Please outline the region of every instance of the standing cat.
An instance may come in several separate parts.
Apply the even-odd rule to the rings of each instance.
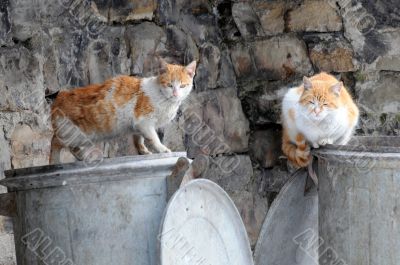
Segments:
[[[110,139],[125,133],[133,133],[135,146],[140,154],[147,154],[151,153],[144,144],[144,139],[148,140],[156,152],[172,152],[162,144],[157,134],[156,129],[165,125],[174,118],[181,103],[191,93],[196,67],[196,60],[185,66],[168,64],[162,60],[160,75],[146,78],[141,78],[129,76],[119,76],[106,81],[101,84],[94,84],[68,91],[60,91],[52,106],[52,124],[54,131],[51,146],[50,164],[60,163],[60,152],[63,147],[68,147],[73,155],[79,160],[83,160],[85,149],[89,148],[90,143]]]
[[[283,134],[282,149],[284,153],[293,164],[298,167],[303,167],[307,166],[310,160],[310,144],[315,148],[328,144],[333,144],[344,145],[349,141],[354,131],[358,121],[359,115],[359,111],[345,87],[334,77],[326,73],[320,73],[310,78],[304,77],[302,86],[290,89],[284,97],[282,105],[282,112]]]

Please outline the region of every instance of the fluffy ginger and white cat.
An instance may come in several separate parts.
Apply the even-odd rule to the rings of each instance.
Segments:
[[[282,119],[283,129],[282,150],[292,164],[296,167],[306,167],[311,161],[310,146],[315,148],[329,144],[345,145],[351,138],[353,134],[359,118],[359,111],[353,100],[344,85],[333,76],[323,72],[310,78],[304,77],[303,84],[298,87],[292,88],[287,92],[283,100],[282,107]]]

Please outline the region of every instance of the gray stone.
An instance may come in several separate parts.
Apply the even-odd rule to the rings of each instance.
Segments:
[[[9,1],[9,17],[11,25],[12,36],[16,39],[20,41],[24,41],[32,37],[39,28],[38,23],[39,21],[37,11],[33,6],[33,1],[19,0],[17,1]]]
[[[291,175],[288,171],[285,165],[286,160],[282,160],[277,166],[268,169],[262,168],[255,170],[254,174],[258,184],[257,188],[259,193],[264,194],[274,193],[278,193],[289,179]]]
[[[12,230],[12,222],[11,218],[0,216],[0,264],[9,265],[15,265],[16,263],[15,251]],[[0,151],[1,149],[0,156],[0,179],[4,178],[3,171],[11,168],[11,157],[9,145],[8,141],[4,137],[3,129],[0,125]],[[0,193],[4,193],[8,190],[4,187],[0,187]]]
[[[285,22],[284,18],[286,10],[286,4],[282,2],[260,1],[256,1],[252,4],[253,8],[258,16],[264,33],[264,35],[273,35],[283,33],[285,29]]]
[[[310,75],[312,68],[308,55],[306,46],[304,42],[296,37],[291,35],[288,36],[276,37],[266,40],[255,42],[254,46],[252,49],[254,62],[258,72],[266,77],[270,80],[280,80],[289,78],[298,75]]]
[[[249,156],[245,155],[232,155],[234,156],[229,156],[209,157],[208,167],[205,172],[202,173],[201,177],[209,179],[215,182],[220,185],[223,189],[229,193],[242,190],[247,190],[250,186],[253,175],[253,171],[251,161]]]
[[[208,167],[201,175],[201,177],[209,179],[217,183],[231,196],[242,217],[252,245],[253,247],[255,244],[263,221],[268,209],[268,203],[267,199],[260,196],[256,191],[252,190],[253,170],[249,156],[243,155],[208,157]]]
[[[218,86],[221,87],[225,88],[232,87],[236,87],[237,85],[236,81],[236,77],[232,63],[231,59],[229,55],[229,51],[228,50],[224,50],[221,54],[220,67],[220,72],[218,82]]]
[[[251,3],[243,2],[236,3],[232,5],[232,16],[235,21],[238,28],[242,36],[247,39],[248,38],[264,35],[263,31],[257,16],[253,8],[250,4]]]
[[[44,96],[43,85],[39,70],[39,63],[32,53],[24,47],[20,47],[18,48],[0,48],[0,75],[4,77],[0,81],[0,106],[0,111],[18,111],[27,110],[37,112],[43,111],[44,106],[43,103]]]
[[[134,26],[128,26],[125,33],[125,38],[128,43],[128,52],[132,61],[131,72],[133,74],[137,74],[150,75],[155,73],[158,69],[158,65],[154,65],[155,61],[155,55],[162,53],[166,51],[165,45],[166,39],[166,35],[163,29],[159,27],[153,23],[149,22],[145,22]]]
[[[328,35],[321,35],[314,38],[311,43],[308,43],[310,58],[313,64],[317,69],[318,71],[335,72],[346,72],[355,71],[356,67],[353,56],[353,51],[351,45],[343,38],[339,37],[335,37]]]
[[[250,242],[252,248],[254,248],[257,242],[263,222],[268,211],[269,207],[267,198],[263,197],[256,193],[252,191],[237,191],[229,194],[238,209],[246,228]]]
[[[334,4],[330,3],[329,1],[317,0],[305,0],[299,7],[295,8],[288,13],[287,29],[290,31],[301,32],[305,31],[320,32],[324,32],[341,31],[343,26],[341,17],[338,14]]]
[[[251,57],[249,46],[242,44],[238,44],[231,48],[231,58],[236,75],[239,78],[248,78],[255,73],[255,69],[252,56]]]
[[[9,15],[9,1],[4,1],[0,7],[0,45],[2,46],[10,43],[11,41],[11,23]]]
[[[13,131],[11,138],[12,164],[12,168],[22,168],[43,165],[47,165],[49,157],[50,149],[50,141],[51,135],[47,135],[39,130],[36,130],[27,125],[17,125]]]
[[[125,22],[141,20],[152,20],[157,7],[157,2],[153,0],[149,1],[131,1],[127,0],[106,2],[101,0],[97,0],[93,2],[92,7],[94,11],[106,21],[111,22],[125,23]]]
[[[0,264],[5,265],[16,265],[16,257],[14,243],[14,235],[12,234],[0,234],[0,250],[1,248],[0,257]]]
[[[372,69],[384,71],[400,71],[400,31],[397,27],[397,29],[389,29],[383,30],[380,34],[381,40],[386,46],[386,53],[377,58],[376,65],[371,67]]]
[[[108,28],[103,31],[104,37],[95,39],[90,41],[87,48],[88,58],[87,66],[89,74],[89,83],[101,83],[108,79],[121,74],[129,75],[130,73],[131,60],[128,56],[129,51],[127,49],[126,43],[122,36],[124,36],[124,29],[116,28]]]
[[[198,94],[192,94],[182,107],[182,112],[184,116],[183,127],[185,131],[185,143],[188,149],[188,156],[192,158],[199,154],[205,154],[209,155],[224,154],[236,152],[244,152],[248,150],[249,124],[242,110],[240,101],[237,97],[235,88],[227,88],[225,89],[219,89],[207,92],[203,92]]]
[[[209,43],[206,43],[200,47],[201,58],[196,71],[196,75],[194,81],[196,91],[204,91],[208,89],[212,89],[217,87],[217,83],[219,75],[219,71],[221,55],[220,50],[215,46]]]
[[[258,130],[253,132],[250,137],[249,148],[249,152],[251,157],[256,161],[263,167],[268,168],[272,167],[276,165],[281,154],[281,131],[278,129],[270,129],[268,130]]]
[[[184,32],[175,25],[168,25],[166,32],[167,36],[167,40],[166,47],[168,51],[161,55],[166,58],[170,58],[176,63],[187,64],[195,60],[199,60],[200,56],[199,51],[192,37]]]
[[[397,113],[376,113],[362,112],[359,120],[358,131],[361,135],[365,135],[380,136],[384,135],[399,136],[400,134],[400,115]]]
[[[399,88],[398,84],[400,83],[400,74],[392,72],[382,72],[374,76],[369,76],[372,78],[364,82],[358,82],[356,86],[356,90],[358,95],[358,104],[365,112],[372,113],[400,113],[400,97]]]
[[[181,125],[182,123],[183,125],[183,121],[184,117],[183,116],[179,111],[177,117],[163,128],[163,137],[162,141],[167,147],[173,151],[184,151],[186,150],[185,143],[185,136],[184,131]]]
[[[392,40],[396,40],[397,36],[391,36],[391,31],[395,32],[396,30],[392,30],[392,26],[386,28],[385,24],[389,21],[387,13],[383,16],[374,14],[373,9],[382,10],[383,6],[387,7],[393,5],[392,3],[385,3],[385,5],[376,4],[372,2],[368,3],[352,2],[351,1],[341,4],[342,15],[344,26],[344,36],[350,41],[354,51],[360,61],[365,64],[365,67],[374,70],[376,66],[375,63],[379,57],[386,55],[393,45],[388,42],[388,38]],[[382,33],[386,31],[383,35]]]
[[[215,45],[219,44],[221,37],[220,37],[218,28],[216,26],[216,19],[214,15],[209,13],[204,13],[200,16],[196,16],[192,13],[185,13],[180,16],[179,25],[186,34],[190,35],[198,46],[200,46],[206,42],[209,42]]]
[[[88,61],[87,47],[89,42],[89,33],[79,28],[69,28],[65,29],[64,25],[60,27],[54,27],[49,30],[49,43],[44,45],[50,45],[53,52],[49,55],[54,54],[58,84],[62,88],[69,88],[83,86],[89,84],[89,79],[86,62]],[[64,20],[65,26],[69,25]]]
[[[243,109],[250,122],[257,125],[269,125],[272,123],[280,123],[281,109],[281,103],[284,96],[290,87],[298,86],[298,82],[288,84],[283,81],[265,82],[267,81],[251,81],[244,84],[239,93],[242,100]]]

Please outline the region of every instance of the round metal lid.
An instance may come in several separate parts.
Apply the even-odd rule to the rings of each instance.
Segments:
[[[198,179],[192,181],[177,191],[171,199],[167,207],[161,227],[159,240],[160,242],[160,265],[206,264],[221,265],[252,265],[253,261],[249,242],[245,228],[239,213],[234,204],[225,191],[216,184],[211,181],[204,179]]]
[[[301,170],[296,172],[284,186],[272,205],[266,217],[257,243],[254,256],[256,265],[318,265],[318,256],[317,252],[318,242],[318,195],[315,187],[305,194],[307,175],[306,171]]]

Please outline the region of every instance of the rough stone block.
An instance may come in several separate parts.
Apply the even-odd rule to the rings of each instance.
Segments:
[[[345,39],[341,38],[337,38],[329,36],[322,36],[314,39],[313,42],[308,44],[310,56],[311,61],[318,71],[335,72],[346,72],[355,71],[356,67],[353,61],[353,51],[351,46]]]
[[[221,186],[224,190],[230,193],[242,190],[246,190],[250,184],[253,175],[253,171],[251,161],[249,156],[243,155],[234,155],[230,156],[210,157],[209,156],[208,167],[202,174],[201,177],[209,179],[215,182]]]
[[[281,154],[281,129],[269,129],[267,130],[260,130],[254,131],[250,137],[249,147],[249,151],[251,157],[256,161],[263,167],[268,168],[272,167],[276,165]]]
[[[13,131],[11,139],[12,164],[13,168],[20,168],[43,165],[47,165],[49,157],[50,149],[50,141],[51,135],[47,135],[42,131],[34,129],[28,125],[22,124],[24,125],[17,125]]]
[[[242,100],[243,109],[251,123],[258,125],[269,125],[272,123],[280,123],[281,109],[281,103],[284,96],[290,87],[298,85],[298,83],[290,83],[289,86],[286,82],[280,81],[269,82],[263,81],[257,81],[253,82],[249,82],[243,85],[240,92],[240,97]]]
[[[207,90],[208,89],[212,89],[217,87],[217,83],[220,72],[220,67],[221,53],[218,47],[209,43],[206,43],[200,47],[200,54],[201,54],[199,63],[196,71],[196,75],[194,79],[195,89],[198,92]]]
[[[238,44],[231,49],[231,58],[236,75],[239,78],[247,78],[254,74],[255,70],[252,57],[250,53],[250,51],[249,46],[246,46],[242,44]]]
[[[18,111],[27,110],[35,112],[43,111],[44,107],[43,103],[44,95],[43,84],[39,69],[39,62],[30,51],[23,47],[17,48],[0,48],[0,76],[2,76],[0,83],[0,110],[5,111]]]
[[[241,34],[245,38],[250,38],[264,35],[263,31],[256,13],[250,3],[243,2],[239,2],[232,5],[232,16]]]
[[[104,21],[123,23],[131,21],[145,20],[152,20],[155,12],[157,8],[157,1],[152,0],[150,1],[146,0],[144,1],[132,0],[114,1],[110,1],[94,0],[92,6],[93,10],[97,15],[103,17]]]
[[[386,45],[385,49],[385,53],[377,58],[376,64],[372,65],[371,68],[376,70],[389,71],[400,71],[400,29],[388,29],[384,30],[380,33],[381,41]]]
[[[252,190],[253,169],[249,156],[243,155],[234,156],[208,157],[209,160],[207,169],[201,174],[201,177],[212,180],[222,187],[231,197],[239,211],[246,227],[252,246],[254,246],[258,237],[261,227],[268,209],[268,203],[267,199],[260,196],[256,191]]]
[[[166,39],[166,35],[163,29],[155,24],[150,22],[146,22],[133,26],[128,26],[125,33],[125,37],[128,41],[128,52],[130,55],[132,61],[131,72],[133,74],[153,75],[158,69],[158,65],[155,65],[155,55],[166,51],[165,45]]]
[[[248,150],[249,124],[242,110],[241,103],[237,96],[234,88],[214,90],[197,94],[192,94],[182,107],[182,112],[184,116],[183,126],[186,135],[185,139],[185,143],[188,149],[188,156],[192,158],[199,154],[205,154],[210,155],[223,154],[235,152],[244,152]]]
[[[356,90],[358,95],[358,105],[365,111],[371,113],[400,113],[400,94],[399,92],[400,74],[395,72],[383,72],[370,76],[370,79],[365,82],[357,82],[356,86]]]
[[[294,36],[284,36],[280,37],[276,37],[266,40],[255,42],[252,50],[254,63],[259,73],[270,80],[280,80],[289,78],[298,75],[307,75],[312,71],[312,67],[308,55],[305,43],[301,40]]]
[[[0,264],[5,265],[16,265],[16,258],[14,242],[14,235],[12,234],[0,234],[0,250],[1,248],[0,257]]]
[[[263,31],[264,35],[275,35],[284,32],[285,28],[285,23],[284,18],[286,10],[286,5],[282,2],[259,1],[255,1],[252,5],[260,21]]]
[[[342,22],[342,18],[338,14],[334,4],[329,3],[333,1],[313,0],[306,0],[297,7],[288,12],[287,28],[289,31],[302,32],[306,31],[317,32],[328,32],[341,31],[343,27]]]
[[[246,191],[238,191],[230,193],[230,196],[238,209],[241,216],[244,224],[246,228],[250,242],[252,248],[254,248],[257,242],[266,215],[268,211],[269,207],[267,198],[260,196],[258,193]]]

